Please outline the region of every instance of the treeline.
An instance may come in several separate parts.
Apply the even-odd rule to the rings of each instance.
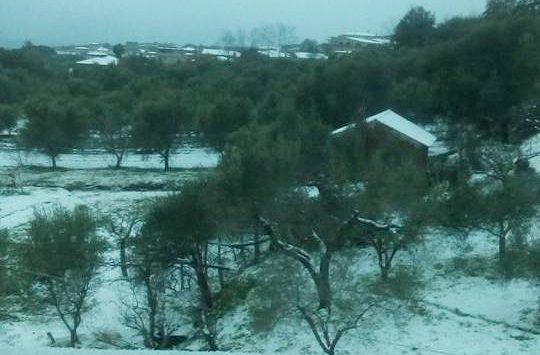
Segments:
[[[538,117],[540,58],[540,22],[536,7],[520,1],[490,1],[484,15],[476,17],[454,18],[435,26],[434,15],[421,8],[412,8],[397,26],[395,34],[396,48],[392,51],[362,53],[323,61],[303,61],[264,58],[253,49],[246,49],[241,58],[231,63],[220,63],[201,56],[193,62],[165,65],[159,61],[137,57],[125,57],[116,67],[73,67],[64,58],[54,55],[49,48],[28,45],[18,50],[0,50],[0,116],[3,128],[13,127],[13,117],[28,117],[28,132],[37,127],[46,137],[60,134],[71,137],[54,149],[44,148],[52,142],[36,142],[36,136],[30,133],[23,139],[27,146],[44,150],[50,156],[66,152],[89,137],[88,131],[96,131],[105,141],[101,144],[118,157],[117,146],[123,144],[109,139],[128,135],[132,137],[129,145],[168,156],[171,138],[185,131],[200,131],[212,145],[222,151],[233,133],[251,126],[273,127],[283,135],[299,135],[295,130],[324,131],[390,108],[423,123],[430,123],[436,120],[449,124],[455,133],[469,126],[480,135],[507,142],[518,142],[537,131]],[[65,119],[46,118],[45,108],[53,117],[70,116]],[[71,122],[64,132],[63,121]],[[54,130],[49,136],[45,129]]]

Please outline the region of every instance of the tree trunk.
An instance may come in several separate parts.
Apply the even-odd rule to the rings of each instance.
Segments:
[[[326,309],[329,313],[331,310],[332,298],[331,291],[329,270],[330,266],[331,258],[331,253],[327,251],[326,253],[321,256],[321,259],[318,277],[314,280],[317,287],[318,294],[319,298],[319,310]]]
[[[384,265],[386,266],[381,267],[381,277],[383,281],[387,281],[388,279],[390,268],[390,266],[388,265]]]
[[[209,348],[210,351],[217,351],[218,349],[217,343],[215,337],[215,335],[211,333],[209,333],[205,335]]]
[[[201,305],[204,308],[210,310],[213,306],[213,299],[211,289],[209,283],[208,276],[205,271],[205,265],[204,265],[200,251],[196,251],[194,255],[194,259],[195,263],[194,268],[195,268],[197,281],[200,293]]]
[[[121,238],[120,241],[120,247],[119,245],[120,251],[120,263],[122,275],[124,278],[128,278],[127,255],[126,257],[126,238]]]
[[[209,282],[207,272],[206,263],[203,257],[200,247],[198,247],[193,254],[193,266],[195,270],[199,291],[199,295],[200,299],[199,303],[201,322],[200,326],[210,350],[214,351],[218,350],[216,341],[213,321],[211,318],[211,314],[213,307],[213,297],[211,288]]]
[[[499,236],[499,259],[500,261],[504,261],[506,257],[506,235],[505,233],[501,233]]]
[[[76,329],[71,329],[70,332],[70,347],[75,347],[78,342],[79,342],[78,338],[77,331]]]
[[[218,274],[220,286],[220,290],[223,290],[225,287],[224,270],[220,268],[218,270]],[[222,258],[221,243],[221,239],[218,239],[218,264],[221,265],[222,265]]]
[[[259,261],[261,253],[260,249],[260,245],[259,240],[260,240],[258,231],[256,231],[256,232],[254,235],[254,243],[255,241],[254,248],[254,255],[253,264],[257,264]]]
[[[123,154],[115,154],[116,160],[115,168],[120,170],[121,166],[123,159]]]
[[[54,154],[53,156],[51,156],[52,169],[56,169],[57,168],[56,157]]]
[[[167,171],[169,170],[169,164],[170,150],[168,149],[161,154],[164,164],[164,170]]]

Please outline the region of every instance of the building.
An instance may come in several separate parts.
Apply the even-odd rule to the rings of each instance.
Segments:
[[[100,66],[115,65],[118,63],[118,59],[116,57],[110,56],[96,56],[88,59],[76,62],[76,64],[83,65],[98,65]]]
[[[432,134],[421,127],[401,116],[391,110],[387,110],[373,116],[369,117],[359,124],[353,123],[335,130],[331,134],[334,136],[338,136],[354,129],[359,129],[363,133],[365,138],[363,144],[367,162],[376,156],[391,164],[397,162],[410,161],[419,166],[427,168],[430,156],[432,155],[432,150],[438,152],[437,138]]]
[[[328,56],[322,53],[299,52],[295,52],[294,54],[296,58],[301,59],[321,60],[327,60],[328,58]]]
[[[375,34],[369,33],[350,32],[329,38],[328,43],[332,52],[340,54],[347,54],[367,50],[375,50],[388,49],[393,47],[393,43],[389,37],[390,36],[380,36]]]
[[[205,55],[212,56],[219,60],[224,61],[229,61],[233,59],[241,57],[241,53],[237,51],[222,49],[204,48],[200,54]]]

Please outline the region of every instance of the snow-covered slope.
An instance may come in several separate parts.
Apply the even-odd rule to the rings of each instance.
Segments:
[[[474,354],[540,354],[540,328],[538,324],[538,299],[540,295],[540,284],[534,280],[519,277],[511,281],[480,274],[472,276],[457,269],[454,258],[459,257],[457,263],[475,257],[487,260],[496,253],[496,242],[483,234],[472,235],[467,242],[452,236],[433,231],[426,240],[425,244],[400,255],[395,266],[421,270],[417,277],[423,285],[414,296],[414,302],[397,299],[369,314],[359,328],[347,334],[338,345],[338,354],[379,354],[383,355],[406,354]],[[20,314],[18,320],[0,322],[0,355],[72,355],[150,355],[156,352],[146,351],[86,350],[90,347],[107,346],[95,339],[99,333],[113,334],[131,346],[140,346],[140,337],[122,323],[122,301],[127,300],[128,286],[121,280],[118,266],[103,266],[100,279],[101,283],[95,294],[96,307],[84,315],[80,331],[84,350],[49,348],[48,331],[60,342],[68,335],[65,328],[52,311],[32,316]],[[86,204],[99,213],[105,215],[117,210],[128,210],[136,203],[170,193],[166,191],[131,191],[90,189],[80,190],[63,188],[62,184],[72,184],[75,175],[80,179],[85,175],[80,171],[44,172],[43,179],[56,183],[56,188],[29,186],[23,188],[24,194],[0,196],[0,227],[10,227],[21,233],[36,208],[60,205],[70,208],[78,204]],[[219,322],[218,342],[223,349],[231,349],[230,354],[244,353],[321,354],[320,349],[309,329],[294,310],[280,318],[273,329],[267,332],[253,329],[248,307],[261,300],[257,295],[265,294],[267,287],[262,277],[256,287],[261,292],[248,294],[245,302],[232,307]],[[378,279],[375,255],[369,250],[358,250],[344,255],[335,255],[336,266],[351,260],[351,274],[340,280],[344,285],[360,279],[359,292]],[[114,171],[103,169],[90,172],[95,180],[104,183]],[[140,182],[144,183],[157,178],[157,173],[138,171]],[[265,272],[263,264],[245,273]],[[108,255],[109,260],[116,258],[117,251],[113,250]],[[39,185],[40,177],[31,180],[33,185]],[[198,350],[197,344],[191,344],[189,349]],[[113,184],[119,186],[121,178]],[[186,352],[192,355],[204,353]]]

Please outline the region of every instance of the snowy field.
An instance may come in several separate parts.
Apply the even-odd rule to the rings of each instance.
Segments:
[[[170,161],[170,168],[177,168],[187,169],[198,168],[211,168],[216,166],[219,159],[219,155],[211,149],[202,147],[193,147],[188,145],[184,145],[171,154]],[[99,150],[87,150],[83,151],[60,155],[57,159],[57,164],[59,168],[80,169],[98,169],[114,167],[116,161],[113,155],[105,153]],[[2,149],[0,151],[0,167],[10,167],[22,165],[49,167],[51,164],[50,158],[43,154],[34,152],[15,149],[12,143],[1,142]],[[128,168],[159,169],[163,169],[163,163],[160,156],[156,154],[145,155],[132,153],[125,156],[122,166]]]
[[[474,276],[458,271],[448,271],[454,257],[495,256],[496,242],[483,235],[472,236],[467,247],[454,237],[432,232],[424,245],[401,255],[399,264],[410,267],[421,266],[421,280],[424,286],[418,294],[415,308],[396,300],[397,307],[374,310],[360,328],[347,334],[338,347],[338,354],[427,354],[465,355],[504,354],[540,354],[540,332],[538,308],[540,285],[529,279],[515,279],[511,281],[479,275]],[[175,166],[184,168],[166,173],[152,169],[161,167],[157,157],[145,160],[138,156],[131,157],[134,168],[121,170],[107,169],[108,158],[96,154],[66,155],[58,164],[72,169],[55,171],[39,168],[22,168],[17,172],[22,193],[0,196],[0,226],[21,234],[36,209],[59,205],[70,208],[83,203],[102,216],[117,211],[128,211],[135,205],[170,193],[186,179],[194,178],[208,170],[200,168],[216,166],[218,156],[204,150],[186,150],[174,157]],[[0,355],[148,355],[156,353],[149,351],[89,350],[90,347],[109,348],[98,340],[100,334],[114,334],[132,347],[140,347],[140,338],[122,323],[122,300],[126,299],[127,285],[122,281],[117,267],[104,266],[101,274],[99,287],[96,292],[96,307],[83,316],[80,332],[84,350],[49,348],[48,331],[58,340],[64,340],[68,333],[57,317],[50,312],[32,316],[20,315],[19,319],[0,323]],[[297,315],[292,314],[278,321],[274,330],[267,333],[255,332],[249,325],[249,315],[245,306],[239,306],[220,321],[218,343],[227,351],[223,354],[321,354],[318,345],[307,327]],[[354,273],[358,277],[374,277],[377,271],[374,256],[370,251],[362,250],[355,255]],[[0,174],[8,174],[14,165],[7,164],[14,156],[14,151],[0,153]],[[47,160],[35,155],[28,155],[25,162],[34,165],[47,165]],[[201,354],[194,345],[189,352],[170,352],[170,354]],[[107,257],[112,260],[117,256],[113,249]]]

